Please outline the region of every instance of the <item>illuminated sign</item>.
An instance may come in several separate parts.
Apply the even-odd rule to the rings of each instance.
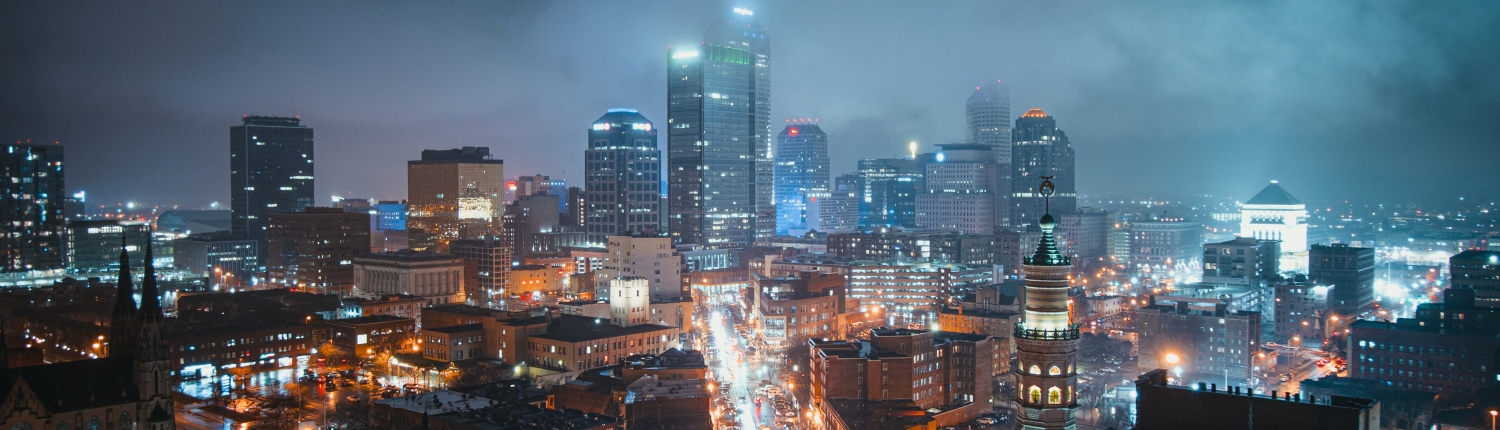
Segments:
[[[673,59],[688,58],[696,57],[700,54],[695,50],[691,51],[680,51],[673,54],[672,57]]]
[[[632,123],[631,126],[633,130],[650,131],[651,129],[651,123]]]
[[[603,123],[601,124],[593,124],[592,129],[596,131],[604,131],[609,129],[609,123]]]
[[[368,342],[367,335],[365,334],[358,334],[356,338],[356,344],[358,345],[362,345],[367,343]]]
[[[749,16],[753,16],[753,11],[750,10],[745,8],[733,8],[733,12],[737,14]]]
[[[789,135],[795,136],[799,134],[799,132],[798,128],[794,127],[790,128],[789,129]]]

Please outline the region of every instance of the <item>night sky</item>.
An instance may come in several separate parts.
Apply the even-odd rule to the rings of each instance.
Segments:
[[[964,140],[964,100],[976,86],[1002,78],[1012,83],[1012,116],[1038,106],[1055,116],[1077,149],[1079,193],[1151,196],[1212,194],[1246,199],[1273,178],[1307,202],[1341,199],[1388,203],[1439,203],[1500,197],[1500,3],[1489,1],[1098,2],[1029,0],[961,2],[736,2],[753,9],[771,37],[773,124],[778,132],[785,118],[818,118],[829,137],[835,175],[853,170],[857,159],[905,154],[906,142],[952,143]],[[67,148],[69,190],[88,190],[91,201],[135,201],[195,207],[228,199],[228,130],[246,114],[297,115],[316,130],[317,193],[321,205],[332,195],[397,199],[405,196],[405,166],[423,150],[486,145],[505,162],[506,176],[543,173],[581,185],[586,128],[608,108],[633,107],[658,124],[665,124],[665,72],[668,45],[697,44],[705,24],[726,14],[727,2],[213,2],[4,2],[0,14],[0,139],[62,142]]]

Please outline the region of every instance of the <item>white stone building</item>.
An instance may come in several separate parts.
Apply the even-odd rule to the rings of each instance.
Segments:
[[[453,255],[403,250],[392,253],[374,253],[354,257],[352,261],[354,272],[354,289],[360,293],[383,294],[404,294],[426,298],[428,306],[452,303],[464,303],[466,299],[465,292],[464,259]]]

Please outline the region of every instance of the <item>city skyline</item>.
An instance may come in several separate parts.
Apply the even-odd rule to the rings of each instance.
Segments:
[[[817,117],[829,135],[833,172],[851,172],[858,159],[901,155],[912,140],[925,147],[964,141],[964,99],[974,86],[1002,78],[1012,84],[1012,112],[1038,106],[1065,120],[1079,155],[1080,193],[1224,194],[1246,199],[1267,179],[1302,185],[1308,201],[1382,198],[1384,203],[1454,202],[1458,196],[1486,199],[1481,185],[1495,180],[1480,161],[1499,157],[1493,118],[1497,86],[1482,72],[1497,56],[1474,48],[1497,8],[1452,4],[1407,15],[1402,4],[1381,4],[1362,15],[1340,4],[1300,7],[1194,5],[1159,18],[1131,10],[1090,11],[1079,4],[990,4],[934,10],[899,4],[850,9],[821,5],[792,7],[767,2],[748,5],[778,37],[775,118],[791,113]],[[335,195],[392,198],[405,194],[401,177],[363,173],[397,169],[409,154],[429,147],[488,146],[516,168],[582,180],[582,160],[525,152],[531,141],[582,151],[582,142],[565,132],[587,124],[602,109],[633,106],[649,118],[665,118],[663,49],[694,40],[722,5],[586,5],[562,3],[437,11],[415,6],[378,5],[351,15],[325,4],[265,24],[279,31],[225,24],[235,12],[208,5],[191,5],[158,15],[159,8],[92,9],[94,13],[15,5],[4,55],[10,63],[2,138],[60,142],[72,148],[69,192],[86,189],[96,201],[178,201],[184,204],[229,203],[223,174],[195,180],[196,169],[175,168],[161,153],[178,154],[193,166],[223,166],[222,130],[246,114],[298,115],[319,133],[318,204]],[[1364,184],[1408,168],[1406,162],[1473,173],[1478,180],[1450,183],[1435,175],[1411,175],[1378,195]],[[863,23],[897,16],[914,26],[948,23],[931,32],[881,34]],[[640,17],[624,39],[583,28],[617,14]],[[145,31],[176,13],[202,17],[202,23]],[[127,180],[112,179],[107,166],[118,161],[144,167]],[[1322,56],[1305,38],[1339,43],[1348,56]],[[991,54],[975,53],[962,42],[966,36],[998,40]],[[813,42],[849,43],[879,49],[819,50]],[[1130,168],[1157,159],[1180,168],[1139,172]],[[529,109],[543,99],[565,102],[549,109]],[[1256,12],[1269,20],[1261,29],[1250,26]],[[612,66],[582,69],[585,58]],[[454,66],[431,68],[403,58]],[[1097,30],[1100,18],[1123,15]],[[622,49],[593,49],[606,41]],[[395,16],[416,15],[389,27]],[[336,25],[297,25],[332,20]],[[1404,149],[1415,141],[1424,151]]]

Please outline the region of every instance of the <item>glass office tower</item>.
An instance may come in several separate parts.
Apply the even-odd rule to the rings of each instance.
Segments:
[[[314,151],[313,129],[300,124],[300,117],[247,116],[243,118],[242,125],[231,127],[231,192],[232,232],[264,244],[267,237],[267,214],[297,212],[314,205]],[[260,261],[265,261],[266,248],[259,247]]]
[[[769,63],[769,42],[765,29],[751,22],[753,12],[736,8],[731,17],[711,25],[699,45],[669,48],[668,95],[668,167],[669,229],[676,243],[720,247],[745,246],[773,235],[775,226],[772,185],[774,172],[771,154]]]
[[[817,124],[800,120],[783,129],[777,136],[777,144],[775,152],[775,175],[776,231],[777,235],[787,235],[789,230],[807,229],[807,214],[808,196],[826,194],[831,191],[827,136]]]
[[[657,146],[657,131],[652,123],[634,109],[612,109],[592,124],[588,134],[589,140],[585,163],[584,222],[589,243],[602,247],[608,242],[608,236],[657,233],[660,220],[660,163],[661,153]]]
[[[64,186],[63,146],[54,144],[6,143],[0,155],[0,170],[6,179],[0,182],[0,236],[6,238],[0,244],[0,272],[36,272],[59,271],[65,268],[65,230],[64,201],[67,197]]]

